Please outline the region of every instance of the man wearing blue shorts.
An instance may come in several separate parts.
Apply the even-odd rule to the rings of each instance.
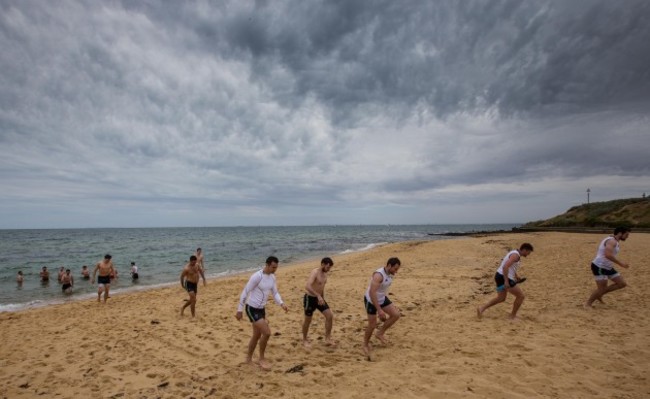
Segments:
[[[519,270],[521,257],[526,257],[533,252],[533,247],[530,243],[525,243],[520,246],[519,250],[515,250],[509,251],[503,259],[495,275],[495,279],[497,296],[484,305],[477,308],[477,315],[480,319],[484,311],[493,306],[506,300],[508,293],[514,294],[515,298],[512,311],[509,317],[512,320],[516,320],[517,313],[523,302],[525,297],[523,292],[517,284],[520,278],[517,272]]]

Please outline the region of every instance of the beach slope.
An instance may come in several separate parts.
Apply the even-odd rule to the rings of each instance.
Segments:
[[[590,312],[581,306],[595,286],[589,266],[602,235],[543,232],[500,235],[386,245],[366,252],[335,256],[325,295],[335,315],[333,336],[340,344],[335,350],[322,344],[324,317],[315,313],[311,330],[313,349],[307,353],[301,344],[302,298],[305,280],[318,261],[280,267],[277,273],[279,289],[290,310],[287,314],[271,302],[266,307],[272,333],[267,352],[273,370],[264,372],[242,363],[251,331],[249,322],[235,320],[238,297],[249,275],[209,281],[207,287],[199,287],[196,319],[178,314],[186,294],[179,284],[165,289],[113,296],[106,305],[90,300],[0,315],[0,398],[243,398],[281,397],[286,398],[536,398],[637,398],[650,397],[650,316],[649,310],[650,274],[646,271],[650,256],[650,234],[632,234],[622,246],[620,257],[632,264],[629,270],[621,270],[629,287],[609,295]],[[361,346],[366,319],[362,299],[371,273],[395,255],[403,262],[390,290],[390,297],[404,315],[387,333],[391,343],[383,348],[376,340],[372,362],[363,356]],[[521,287],[526,295],[518,324],[507,321],[513,299],[487,310],[479,321],[475,309],[494,295],[493,274],[506,251],[524,242],[532,242],[536,251],[522,262],[520,273],[528,279]]]

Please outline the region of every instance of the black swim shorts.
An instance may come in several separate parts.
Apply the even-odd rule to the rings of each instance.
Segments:
[[[326,302],[322,305],[319,305],[317,297],[315,297],[305,294],[303,299],[303,303],[304,311],[305,316],[311,317],[315,310],[319,310],[321,313],[330,308]]]

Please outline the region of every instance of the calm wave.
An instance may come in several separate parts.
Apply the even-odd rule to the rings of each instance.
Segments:
[[[492,225],[416,225],[260,227],[168,228],[22,230],[0,230],[0,311],[9,311],[67,301],[90,298],[96,295],[96,287],[81,278],[81,267],[86,264],[91,269],[107,253],[111,254],[118,273],[118,280],[111,285],[111,293],[148,289],[176,283],[183,265],[199,246],[203,249],[208,277],[222,276],[261,267],[267,256],[275,255],[284,263],[345,253],[370,249],[379,244],[403,241],[445,239],[431,234],[493,230],[510,230],[515,224]],[[70,268],[75,279],[74,293],[70,296],[63,295],[56,276],[60,266]],[[39,280],[39,273],[43,265],[50,269],[50,282],[44,286]],[[138,265],[140,278],[137,283],[132,282],[129,274],[131,261]],[[24,273],[24,283],[20,288],[15,281],[18,270]]]

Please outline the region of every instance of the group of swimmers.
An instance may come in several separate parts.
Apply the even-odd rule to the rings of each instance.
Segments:
[[[252,335],[249,341],[245,363],[258,366],[266,371],[271,368],[265,357],[265,352],[271,333],[270,326],[266,319],[265,307],[270,295],[285,312],[289,310],[278,291],[275,274],[279,263],[278,257],[270,256],[262,269],[252,274],[241,292],[235,318],[240,321],[245,313],[252,325]],[[373,335],[383,345],[388,343],[385,332],[398,321],[401,314],[399,309],[389,299],[388,294],[393,278],[401,266],[400,260],[395,257],[388,259],[387,264],[373,272],[364,295],[364,305],[367,315],[367,324],[363,339],[363,352],[370,361],[372,350],[371,339]],[[630,229],[626,227],[617,227],[613,234],[603,239],[599,244],[596,255],[590,265],[597,286],[585,304],[585,308],[591,308],[594,301],[601,301],[605,294],[624,288],[626,283],[622,276],[614,269],[615,264],[627,269],[630,265],[617,258],[620,248],[620,243],[629,237]],[[308,335],[313,314],[317,309],[325,318],[325,344],[333,347],[337,344],[332,338],[333,313],[324,297],[324,290],[328,275],[334,264],[331,258],[327,257],[321,260],[320,267],[312,270],[307,280],[303,299],[304,319],[302,326],[303,346],[307,349],[312,348]],[[477,315],[480,319],[484,312],[489,308],[505,301],[509,292],[516,297],[509,318],[513,320],[517,320],[517,313],[524,300],[524,294],[519,285],[526,279],[517,274],[521,266],[520,261],[534,251],[531,243],[523,243],[519,248],[508,252],[502,260],[494,276],[497,294],[494,298],[477,308]],[[192,317],[195,315],[196,296],[199,279],[206,285],[202,255],[200,262],[194,254],[182,270],[181,277],[181,284],[191,297],[181,308],[181,316],[186,307],[191,306]],[[259,359],[253,362],[253,354],[258,348]],[[383,322],[380,327],[376,327],[379,320]]]
[[[58,273],[58,281],[61,285],[64,294],[72,294],[72,290],[74,286],[74,278],[69,268],[67,269],[63,266],[61,266]],[[47,266],[43,266],[39,274],[39,278],[41,283],[45,284],[49,283],[50,277],[50,273]],[[112,267],[112,261],[111,263],[111,267],[107,277],[109,286],[111,281],[117,278],[118,273],[116,268]],[[133,280],[136,281],[139,279],[138,268],[135,264],[135,262],[131,262],[131,275]],[[90,280],[90,272],[87,265],[83,265],[81,271],[81,277],[85,280]],[[17,286],[22,286],[24,279],[23,271],[18,271],[16,278]],[[99,266],[96,266],[92,280],[94,281],[95,272],[97,272]],[[104,259],[111,259],[111,255],[106,255]],[[104,277],[101,273],[99,275],[103,277],[103,281],[107,281]],[[103,262],[99,262],[98,265]],[[106,284],[105,282],[102,287]]]

